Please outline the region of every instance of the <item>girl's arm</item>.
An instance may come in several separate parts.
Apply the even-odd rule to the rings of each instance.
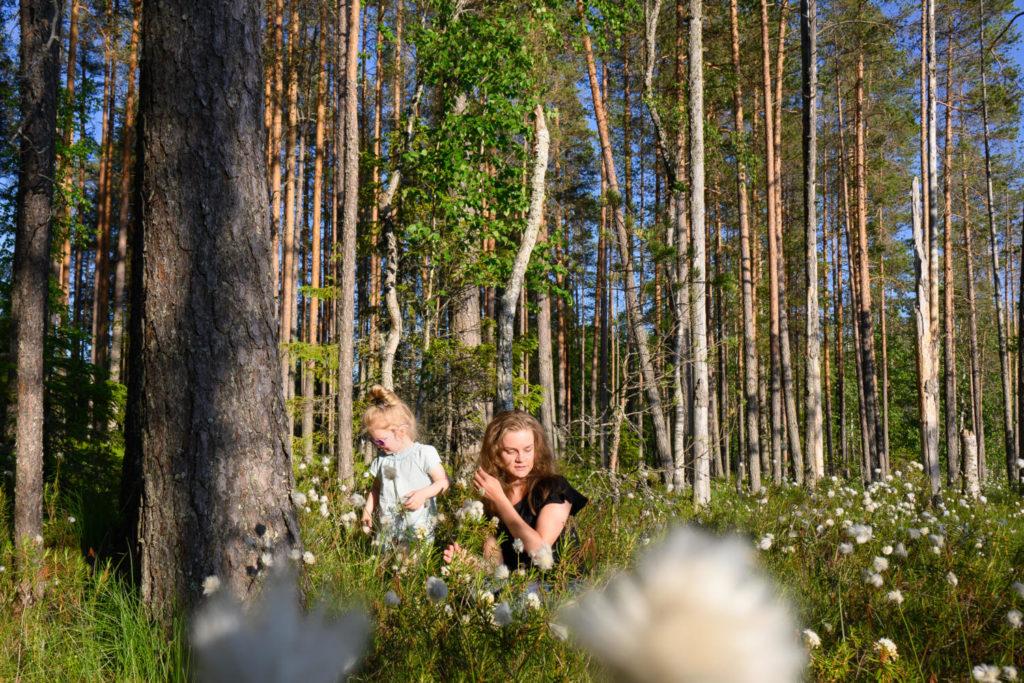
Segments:
[[[380,477],[374,479],[373,485],[367,496],[362,515],[362,524],[365,526],[372,526],[373,519],[373,515],[379,495],[380,487]]]
[[[428,471],[428,474],[431,479],[432,483],[426,487],[414,491],[406,495],[404,499],[404,505],[407,510],[417,510],[424,504],[426,500],[438,495],[448,489],[449,482],[443,466],[437,465]]]

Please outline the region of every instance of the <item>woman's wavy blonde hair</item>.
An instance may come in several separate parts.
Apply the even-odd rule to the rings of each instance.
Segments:
[[[552,451],[549,445],[542,425],[528,413],[519,409],[500,413],[494,417],[486,427],[482,442],[479,464],[484,470],[501,481],[503,489],[508,496],[511,492],[511,483],[502,464],[501,453],[501,442],[506,433],[520,431],[532,431],[534,439],[534,466],[526,477],[523,498],[535,514],[533,492],[539,486],[540,498],[546,497],[548,488],[557,474]],[[488,509],[488,514],[495,514],[494,510]],[[489,507],[485,501],[485,507]]]
[[[371,428],[387,429],[400,426],[405,426],[407,435],[412,439],[416,439],[416,419],[408,405],[397,396],[394,392],[379,385],[374,385],[367,394],[368,405],[362,417],[363,432],[367,432]]]

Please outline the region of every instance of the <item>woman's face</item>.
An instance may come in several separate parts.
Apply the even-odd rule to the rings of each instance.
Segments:
[[[406,445],[407,438],[405,428],[401,425],[395,426],[376,426],[367,430],[367,435],[376,448],[387,453],[394,453],[403,449]]]
[[[522,479],[528,476],[534,467],[535,455],[534,435],[532,430],[526,429],[517,431],[510,431],[504,434],[499,445],[499,454],[503,468],[512,480]]]

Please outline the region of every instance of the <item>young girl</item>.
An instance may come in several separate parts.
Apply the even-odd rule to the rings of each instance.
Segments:
[[[539,565],[557,563],[561,538],[569,518],[586,505],[588,499],[572,487],[564,477],[556,474],[552,455],[541,424],[525,411],[509,411],[497,415],[486,428],[481,450],[479,467],[474,477],[474,484],[481,493],[487,513],[499,517],[498,538],[491,537],[484,544],[484,558],[493,564],[503,563],[510,569],[533,566],[535,558]],[[457,544],[451,544],[444,552],[444,559],[449,562],[463,549]],[[547,548],[551,548],[552,556],[543,560]]]
[[[435,497],[448,488],[449,482],[436,449],[431,446],[415,442],[416,432],[415,418],[409,408],[395,393],[380,386],[373,386],[369,395],[370,404],[363,416],[364,431],[381,453],[371,464],[369,471],[375,480],[365,504],[362,516],[363,525],[371,528],[374,524],[374,511],[377,510],[380,536],[387,543],[418,538],[432,538],[437,513]]]

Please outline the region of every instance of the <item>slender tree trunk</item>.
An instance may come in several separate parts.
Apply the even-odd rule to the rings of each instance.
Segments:
[[[703,0],[690,0],[689,75],[690,201],[690,211],[692,235],[692,252],[690,289],[692,318],[693,366],[693,427],[694,463],[693,495],[696,506],[710,503],[710,465],[708,444],[709,396],[706,296],[706,237],[704,199],[704,141],[703,58]]]
[[[551,299],[546,281],[538,291],[538,309],[537,320],[538,342],[538,374],[543,396],[543,402],[541,406],[541,420],[553,448],[557,451],[559,447],[559,435],[556,429],[557,413],[553,358]],[[542,215],[539,240],[544,243],[548,242],[546,221]]]
[[[912,200],[917,298],[915,310],[919,384],[919,403],[922,463],[930,484],[932,497],[938,495],[940,484],[938,456],[938,384],[933,381],[931,331],[930,319],[931,311],[928,297],[930,292],[927,239],[920,211],[920,189],[918,179],[915,175],[912,190]]]
[[[294,365],[290,348],[293,321],[292,304],[296,297],[295,266],[295,210],[299,188],[297,182],[298,173],[296,147],[298,136],[298,117],[299,63],[301,59],[298,0],[291,0],[287,54],[288,75],[287,102],[287,121],[285,151],[285,197],[283,227],[281,238],[282,248],[282,276],[281,298],[279,308],[281,337],[280,364],[285,402],[294,394]],[[293,413],[288,408],[289,433],[292,433]]]
[[[269,164],[269,178],[271,201],[272,250],[274,281],[274,293],[277,315],[280,316],[280,273],[281,183],[282,132],[283,124],[285,51],[284,44],[284,0],[274,0],[273,19],[274,23],[273,92],[273,108],[268,152]]]
[[[857,57],[856,102],[855,113],[856,146],[855,179],[857,199],[858,259],[859,286],[858,291],[858,326],[860,330],[860,339],[863,377],[865,417],[868,431],[868,456],[865,461],[869,469],[865,474],[868,481],[876,479],[874,469],[879,469],[883,478],[887,473],[886,463],[887,458],[882,445],[881,423],[878,417],[878,401],[876,363],[870,282],[870,266],[867,231],[867,198],[865,158],[864,87],[864,51],[859,47]]]
[[[976,294],[975,294],[973,238],[970,220],[970,204],[968,198],[968,185],[965,160],[961,159],[962,207],[965,253],[966,276],[965,280],[970,334],[970,380],[973,432],[976,436],[977,454],[977,462],[973,465],[981,482],[985,481],[985,446],[982,383],[980,348],[978,336]],[[963,469],[966,478],[969,465],[966,460],[966,454]],[[961,126],[965,125],[962,118]]]
[[[66,226],[67,232],[63,239],[59,263],[56,270],[59,275],[58,282],[61,288],[64,306],[70,309],[72,244],[73,236],[71,190],[74,180],[74,170],[71,158],[62,159],[64,167],[63,182],[65,200],[60,209],[59,224]],[[66,95],[68,104],[72,109],[68,114],[63,132],[64,149],[70,149],[74,139],[74,107],[76,103],[76,66],[78,44],[80,0],[71,0],[69,22],[69,34],[66,67]]]
[[[995,230],[993,185],[991,163],[987,90],[987,62],[984,33],[984,4],[982,4],[982,24],[979,30],[979,50],[981,62],[981,86],[986,192],[986,205],[988,222],[994,307],[996,316],[1002,386],[1006,474],[1010,485],[1015,485],[1017,478],[1017,468],[1016,441],[1012,408],[1012,388],[1006,325],[1003,314],[1002,299],[1002,286]]]
[[[632,250],[626,229],[624,214],[620,203],[616,203],[614,213],[614,224],[618,239],[627,314],[632,337],[638,354],[654,428],[658,458],[667,478],[674,468],[672,451],[658,387],[648,346],[646,329],[641,316],[639,296],[632,263]],[[592,94],[593,104],[598,127],[603,159],[608,172],[609,190],[616,198],[620,196],[611,145],[609,130],[599,87],[589,32],[585,24],[585,13],[583,0],[577,0],[577,11],[583,26],[583,42]]]
[[[43,514],[44,398],[44,341],[46,325],[56,142],[56,127],[61,19],[59,3],[49,0],[22,0],[20,9],[19,82],[21,129],[18,166],[17,211],[11,294],[11,353],[14,369],[17,409],[14,415],[15,461],[14,541],[19,553],[41,554]],[[19,591],[24,602],[37,597],[43,585],[37,581],[31,566],[19,567],[25,577]]]
[[[957,418],[958,406],[957,395],[954,293],[952,225],[952,154],[953,143],[952,112],[953,37],[951,16],[949,23],[949,31],[947,40],[945,126],[945,133],[943,161],[944,237],[944,350],[945,426],[947,465],[947,485],[951,488],[955,486],[960,474],[959,442],[957,431]]]
[[[118,238],[115,256],[114,281],[114,312],[111,338],[110,379],[114,382],[121,382],[123,333],[126,310],[126,265],[128,236],[133,195],[131,191],[133,172],[131,161],[135,142],[135,129],[136,107],[135,96],[137,60],[139,40],[139,27],[141,11],[141,0],[133,0],[133,16],[128,65],[128,84],[125,105],[125,119],[122,136],[122,147],[120,193],[120,207],[118,225]]]
[[[142,601],[168,627],[177,608],[199,602],[205,576],[217,575],[224,589],[242,598],[255,592],[266,567],[260,555],[268,551],[281,558],[300,545],[299,530],[289,496],[292,485],[289,444],[278,367],[278,338],[273,302],[261,113],[260,6],[253,0],[230,6],[184,2],[145,2],[142,19],[139,210],[133,237],[129,393],[125,475],[139,516],[137,544]]]
[[[337,340],[339,351],[337,398],[337,442],[338,476],[340,483],[351,486],[354,476],[353,423],[354,317],[356,246],[356,235],[358,227],[359,155],[358,140],[358,102],[357,79],[359,34],[360,0],[346,0],[343,11],[339,12],[339,50],[345,51],[339,57],[339,67],[343,65],[344,82],[338,87],[338,108],[344,120],[338,131],[342,137],[336,141],[339,159],[342,163],[341,175],[343,184],[341,188],[342,207],[339,217],[341,224],[338,258],[339,262]]]
[[[980,493],[980,487],[978,467],[979,459],[977,446],[978,442],[976,437],[973,432],[965,428],[960,432],[962,449],[964,458],[964,493],[973,499],[977,499]]]
[[[542,223],[545,192],[545,180],[550,139],[542,106],[538,104],[534,109],[535,156],[530,185],[531,195],[529,213],[523,235],[506,289],[502,295],[497,324],[497,392],[495,403],[495,412],[513,410],[514,404],[512,369],[512,326],[514,321],[516,304],[524,285],[526,269]],[[523,318],[527,314],[524,307]]]
[[[808,473],[808,483],[812,485],[824,475],[820,363],[821,335],[819,323],[817,231],[817,182],[816,175],[817,153],[817,57],[816,0],[801,0],[801,45],[803,84],[803,109],[804,211],[806,254],[806,359],[807,367],[805,425]]]
[[[737,186],[740,239],[744,350],[744,393],[746,436],[746,454],[751,492],[756,493],[761,490],[760,445],[760,417],[758,391],[757,323],[754,301],[753,262],[749,221],[747,170],[741,154],[737,154]],[[730,0],[730,13],[732,45],[734,123],[736,139],[735,144],[745,150],[745,131],[741,84],[737,0]]]
[[[113,129],[116,108],[115,104],[117,89],[117,68],[113,32],[112,5],[108,7],[108,28],[104,33],[105,78],[104,83],[104,111],[101,140],[101,154],[96,203],[97,207],[96,248],[94,263],[94,288],[92,316],[92,347],[91,362],[99,368],[107,370],[109,335],[109,277],[110,269],[109,258],[113,184],[111,178],[113,170]]]
[[[879,257],[879,296],[880,328],[879,332],[881,357],[881,405],[882,427],[882,444],[884,451],[888,453],[890,444],[889,421],[890,410],[889,397],[889,386],[888,325],[885,262],[884,254]],[[879,210],[879,225],[881,225],[881,214]],[[935,359],[933,355],[933,363]]]

